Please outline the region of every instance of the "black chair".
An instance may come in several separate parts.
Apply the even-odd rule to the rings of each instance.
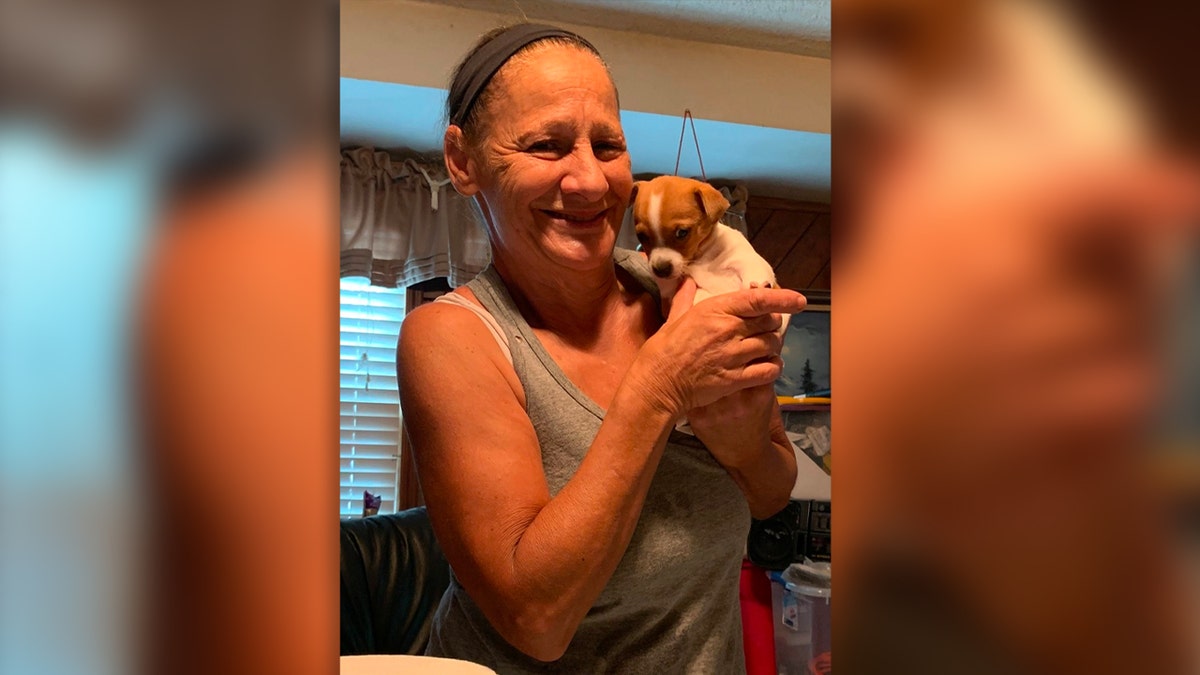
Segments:
[[[379,654],[422,654],[429,639],[432,617],[449,582],[449,567],[436,541],[425,507],[418,507],[398,513],[342,521],[340,528],[340,589],[340,655]]]

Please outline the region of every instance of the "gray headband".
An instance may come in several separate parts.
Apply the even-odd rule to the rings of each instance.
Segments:
[[[462,127],[480,95],[495,74],[510,58],[527,45],[546,38],[563,37],[578,41],[594,52],[598,53],[594,46],[575,33],[551,26],[540,24],[525,23],[517,25],[495,37],[474,52],[463,65],[461,72],[467,73],[467,82],[458,95],[452,90],[450,94],[453,98],[447,102],[450,111],[456,111],[449,120],[450,124]]]

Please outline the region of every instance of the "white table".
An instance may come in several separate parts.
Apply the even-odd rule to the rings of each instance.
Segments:
[[[481,665],[464,661],[423,656],[399,655],[366,655],[362,656],[340,656],[340,675],[496,675],[495,671]]]

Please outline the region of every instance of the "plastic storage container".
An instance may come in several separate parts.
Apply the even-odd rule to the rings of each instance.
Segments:
[[[831,616],[831,591],[828,577],[804,573],[798,566],[793,566],[783,572],[769,572],[772,583],[772,606],[777,675],[826,675],[830,672],[831,642],[830,628]]]

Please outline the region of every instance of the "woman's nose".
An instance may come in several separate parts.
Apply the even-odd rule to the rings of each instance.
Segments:
[[[586,197],[590,201],[599,201],[607,192],[609,187],[607,178],[603,171],[602,163],[595,155],[590,146],[584,146],[575,150],[567,160],[568,168],[560,183],[562,192],[576,194]]]

